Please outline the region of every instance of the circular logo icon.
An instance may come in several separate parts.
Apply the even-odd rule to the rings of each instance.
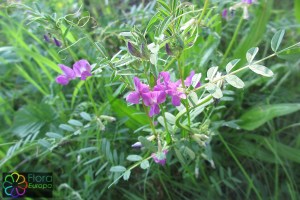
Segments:
[[[23,175],[17,174],[19,173],[15,172],[9,175],[6,175],[3,185],[4,191],[7,196],[12,196],[10,197],[16,198],[24,195],[28,186],[28,183]]]

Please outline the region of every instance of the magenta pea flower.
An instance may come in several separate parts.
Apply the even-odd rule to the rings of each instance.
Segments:
[[[223,19],[227,19],[228,10],[227,9],[223,9],[222,13],[222,17]]]
[[[56,81],[57,83],[62,85],[66,85],[68,84],[70,80],[75,79],[76,76],[74,71],[69,67],[62,64],[57,65],[60,67],[63,72],[63,74],[58,76],[56,79]]]
[[[160,104],[164,102],[165,102],[166,98],[166,93],[162,91],[149,91],[151,92],[143,93],[141,94],[143,101],[146,106],[150,106],[150,110],[148,114],[151,118],[154,114],[159,114],[160,110],[159,105]]]
[[[156,163],[157,163],[163,166],[166,164],[166,155],[168,152],[168,150],[163,150],[163,151],[155,153],[152,153],[151,156],[155,162]]]
[[[56,46],[59,47],[61,46],[61,42],[54,37],[53,36],[53,40]]]
[[[135,91],[131,92],[126,98],[126,101],[134,104],[139,104],[139,101],[142,96],[140,96],[144,93],[146,93],[150,91],[149,86],[145,84],[142,83],[139,78],[135,77],[134,78]]]
[[[76,77],[80,77],[82,81],[83,80],[86,80],[87,77],[92,75],[91,72],[91,67],[88,61],[83,59],[81,60],[80,60],[74,63],[73,68],[73,69],[75,73]]]
[[[195,71],[191,71],[189,76],[185,79],[184,83],[186,87],[189,87],[192,83],[192,78],[194,77],[195,73]],[[200,84],[202,83],[198,82],[195,87],[196,88],[200,87],[202,85]]]
[[[254,2],[251,0],[242,0],[242,3],[252,4]]]

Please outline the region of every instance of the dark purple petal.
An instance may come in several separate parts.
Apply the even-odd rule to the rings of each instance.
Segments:
[[[184,83],[186,87],[189,87],[192,83],[192,79],[195,74],[195,71],[191,71],[189,76],[185,79]]]
[[[150,110],[148,115],[151,117],[156,114],[159,114],[160,113],[160,109],[158,105],[159,104],[153,104],[152,106],[151,104]]]
[[[85,72],[82,72],[81,76],[81,80],[86,80],[87,76],[88,77],[93,75],[89,72],[87,71],[83,71]]]
[[[145,84],[142,83],[139,78],[135,77],[134,78],[134,82],[136,90],[137,91],[141,93],[145,93],[150,91],[149,86]]]
[[[75,72],[69,67],[62,64],[58,64],[58,65],[61,69],[66,77],[69,79],[73,79],[77,76],[75,76]]]
[[[222,14],[222,18],[226,19],[227,18],[228,10],[227,9],[223,9]]]
[[[56,46],[59,47],[61,46],[61,42],[54,37],[53,40]]]
[[[162,152],[152,153],[151,156],[153,158],[155,162],[159,164],[164,166],[166,163],[166,155],[168,151],[169,150],[163,150]]]
[[[159,91],[157,95],[157,100],[155,101],[159,104],[163,103],[164,101],[165,103],[166,97],[166,93],[162,91]]]
[[[56,82],[59,84],[63,85],[67,85],[69,83],[69,79],[64,75],[60,75],[56,78]]]
[[[126,97],[126,101],[134,104],[139,104],[139,102],[140,96],[138,92],[132,92]]]
[[[172,52],[170,46],[168,43],[165,45],[165,47],[167,54],[171,56],[172,55],[174,54]]]
[[[44,38],[46,42],[50,42],[50,39],[47,34],[44,34]]]
[[[130,42],[128,42],[127,45],[129,53],[134,56],[141,58],[142,57],[141,54],[135,46]]]
[[[181,101],[180,103],[180,97],[175,95],[176,96],[172,96],[172,104],[175,106],[180,106]]]
[[[141,94],[143,101],[146,106],[151,106],[152,102],[152,100],[151,93],[149,92],[145,93],[143,93]]]

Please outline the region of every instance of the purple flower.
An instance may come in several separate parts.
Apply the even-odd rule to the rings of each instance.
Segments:
[[[183,98],[184,98],[185,100],[186,96],[182,91],[181,86],[181,80],[175,81],[177,82],[172,82],[170,79],[170,74],[167,72],[161,72],[159,75],[159,79],[157,80],[157,84],[154,88],[155,91],[162,91],[172,97],[172,104],[175,106],[179,106],[180,104],[180,99]],[[163,82],[161,82],[161,79],[163,79]]]
[[[81,60],[80,60],[74,63],[73,67],[76,77],[80,77],[82,81],[83,80],[86,80],[87,77],[92,75],[91,72],[91,67],[88,61],[83,59]]]
[[[168,152],[168,150],[163,150],[163,151],[155,153],[153,153],[152,152],[151,157],[154,159],[155,163],[157,163],[163,166],[166,164],[166,155]]]
[[[56,82],[59,84],[63,85],[67,85],[69,82],[69,80],[75,79],[76,76],[74,71],[69,67],[62,64],[59,64],[59,66],[63,72],[63,74],[58,76],[56,79]]]
[[[141,97],[142,93],[146,93],[150,91],[149,86],[145,84],[141,83],[140,79],[136,77],[134,77],[134,79],[135,91],[131,92],[126,98],[126,101],[134,104],[139,104],[139,101]]]
[[[195,74],[195,71],[191,71],[189,76],[185,79],[184,83],[186,87],[189,87],[192,83],[192,79]],[[201,86],[201,84],[202,83],[198,82],[195,88],[197,88]]]
[[[50,39],[48,35],[46,34],[44,34],[44,38],[46,42],[50,42]]]
[[[154,114],[159,114],[160,110],[160,109],[158,105],[162,103],[166,100],[166,93],[162,91],[151,91],[149,92],[140,94],[142,95],[142,97],[143,101],[146,106],[150,106],[150,110],[148,114],[151,118]]]
[[[223,9],[222,13],[222,17],[223,19],[227,19],[228,10],[227,9]]]
[[[254,2],[251,0],[242,0],[242,3],[252,4]]]
[[[166,51],[168,55],[173,55],[172,51],[169,44],[167,43],[165,46]]]
[[[54,37],[53,36],[53,40],[56,46],[59,47],[61,46],[61,42]]]

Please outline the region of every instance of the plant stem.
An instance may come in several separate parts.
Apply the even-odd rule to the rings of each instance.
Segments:
[[[167,135],[166,139],[167,137],[167,141],[169,144],[168,139],[170,139],[170,144],[172,142],[172,138],[168,129],[168,126],[165,114],[165,108],[162,106],[161,105],[162,115],[164,120],[165,128],[167,132]]]
[[[237,71],[234,71],[218,78],[211,82],[209,83],[215,83],[221,80],[222,80],[229,75],[232,75],[237,73],[248,68],[249,68],[250,65],[254,65],[262,62],[263,61],[273,57],[283,52],[292,48],[300,45],[300,41],[299,43],[297,43],[282,50],[272,54],[266,57],[255,62],[251,63],[248,65],[236,70]],[[199,90],[205,88],[205,87],[207,84],[207,83],[193,90],[190,90],[190,92],[194,92]]]
[[[225,52],[221,61],[221,63],[223,63],[227,57],[233,46],[234,42],[235,42],[240,29],[244,20],[243,17],[241,17],[237,26],[234,33],[232,38]]]
[[[197,22],[198,26],[200,24],[208,7],[209,3],[209,0],[205,0],[204,7],[203,5],[203,10]]]
[[[156,138],[157,136],[157,134],[153,123],[151,117],[149,117],[147,109],[145,105],[143,103],[143,107],[146,114],[148,118],[150,124],[151,130],[152,128],[153,133],[155,136]]]
[[[186,96],[187,97],[186,89],[183,77],[183,72],[181,66],[181,64],[180,55],[177,60],[178,62],[178,68],[180,75],[180,77],[183,89],[184,89],[184,92]],[[186,98],[184,101],[185,107],[187,111],[188,124],[189,128],[191,123],[190,117],[189,106],[188,102],[188,98]]]

